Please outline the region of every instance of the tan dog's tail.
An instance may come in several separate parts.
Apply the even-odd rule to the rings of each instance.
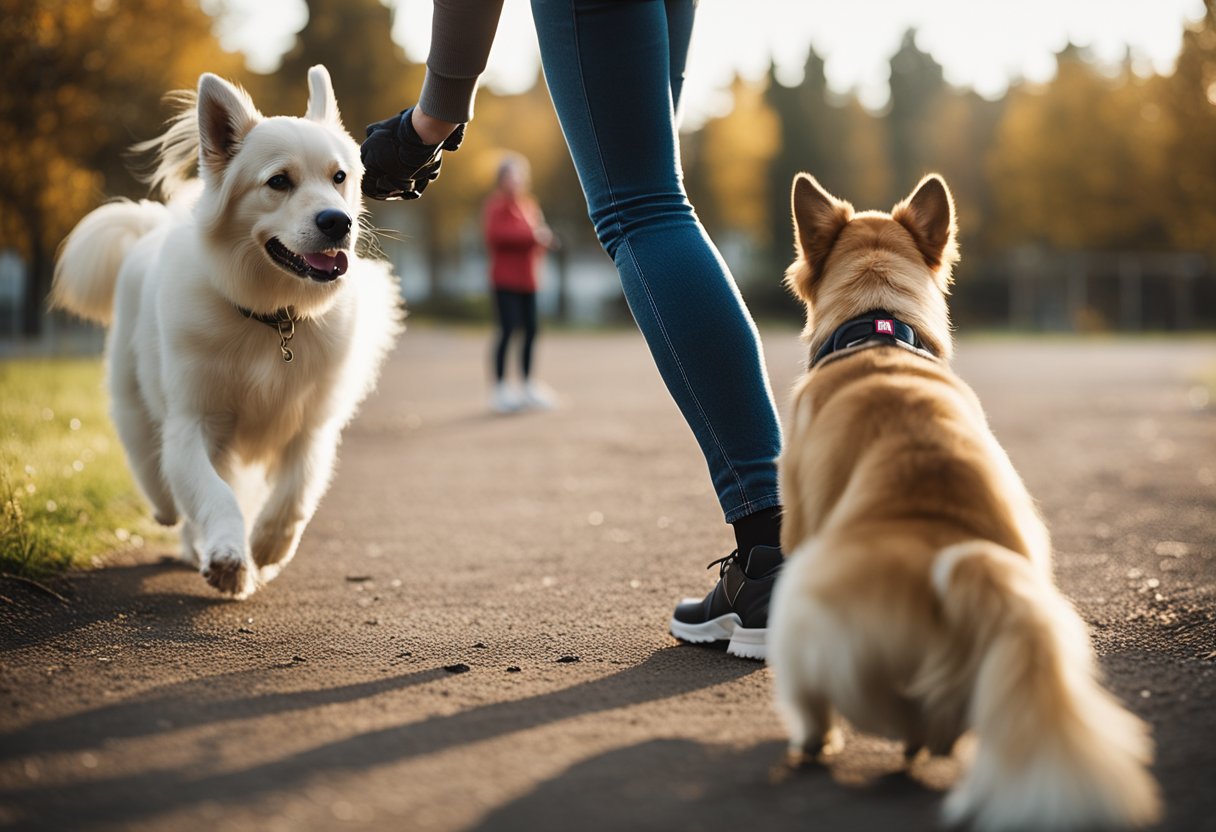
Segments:
[[[87,319],[108,325],[113,315],[113,302],[118,275],[124,259],[131,246],[141,237],[150,232],[168,217],[168,209],[161,202],[116,200],[89,213],[73,230],[63,244],[56,265],[50,300],[52,307],[66,310]]]
[[[1085,624],[1069,603],[1028,559],[993,543],[976,541],[949,547],[937,555],[932,578],[952,630],[971,641],[970,676],[974,681],[967,719],[979,738],[974,761],[946,800],[945,813],[949,823],[971,820],[977,830],[1057,830],[1140,827],[1160,814],[1157,785],[1145,767],[1153,755],[1147,726],[1097,683],[1095,661]]]

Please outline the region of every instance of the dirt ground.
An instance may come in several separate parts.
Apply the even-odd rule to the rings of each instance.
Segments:
[[[855,735],[834,765],[776,783],[769,774],[783,746],[766,667],[709,648],[678,646],[665,629],[674,602],[707,590],[716,574],[704,566],[732,548],[699,454],[636,333],[544,335],[540,348],[540,372],[564,399],[556,412],[492,418],[485,410],[486,334],[412,326],[387,369],[378,393],[346,435],[338,474],[294,561],[278,580],[245,603],[220,600],[198,575],[153,551],[56,583],[67,604],[17,582],[0,579],[0,824],[7,828],[170,830],[384,829],[585,830],[935,830],[942,791],[957,772],[951,760],[932,760],[905,773],[896,745]],[[999,339],[962,341],[955,366],[983,398],[995,429],[1041,504],[1056,541],[1058,579],[1089,622],[1112,690],[1153,725],[1168,814],[1162,830],[1216,830],[1216,408],[1196,379],[1216,365],[1216,341]],[[767,335],[768,364],[781,402],[804,357],[794,332]]]

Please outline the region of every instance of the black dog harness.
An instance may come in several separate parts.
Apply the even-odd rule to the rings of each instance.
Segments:
[[[898,319],[891,313],[881,310],[875,310],[847,321],[836,329],[831,336],[812,357],[807,368],[813,368],[832,355],[865,345],[880,345],[884,344],[901,347],[931,360],[937,360],[937,356],[925,346],[912,326]]]
[[[295,333],[295,323],[300,320],[293,306],[284,307],[269,315],[256,313],[251,310],[240,306],[235,307],[245,318],[258,321],[276,330],[280,339],[280,348],[283,360],[286,364],[292,362],[294,358],[294,353],[288,346]]]

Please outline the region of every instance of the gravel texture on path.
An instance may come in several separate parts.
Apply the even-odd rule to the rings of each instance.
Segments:
[[[931,830],[957,764],[936,758],[905,773],[898,746],[855,734],[834,765],[781,780],[770,774],[784,747],[766,668],[711,648],[678,646],[665,630],[674,602],[707,591],[717,574],[704,566],[732,548],[698,451],[635,333],[545,334],[539,345],[538,372],[561,396],[559,409],[496,418],[487,409],[488,334],[413,325],[387,368],[380,389],[344,437],[338,474],[294,561],[279,578],[247,602],[225,601],[165,551],[125,553],[104,569],[74,574],[55,584],[67,605],[20,582],[0,579],[0,826],[37,829],[212,830],[451,829],[518,830]],[[1057,578],[1089,623],[1111,688],[1153,726],[1168,812],[1162,830],[1216,831],[1216,404],[1198,380],[1216,365],[1216,340],[963,339],[955,365],[983,399],[994,428],[1040,503],[1055,538]],[[792,330],[765,337],[774,388],[781,405],[805,355]]]

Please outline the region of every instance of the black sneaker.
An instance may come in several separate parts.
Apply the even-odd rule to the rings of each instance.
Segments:
[[[686,599],[678,605],[670,622],[670,633],[681,641],[696,643],[729,640],[727,652],[738,657],[761,660],[766,658],[766,632],[770,595],[783,561],[783,555],[779,547],[755,546],[744,565],[737,551],[710,564],[708,568],[720,564],[720,581],[704,599]]]

